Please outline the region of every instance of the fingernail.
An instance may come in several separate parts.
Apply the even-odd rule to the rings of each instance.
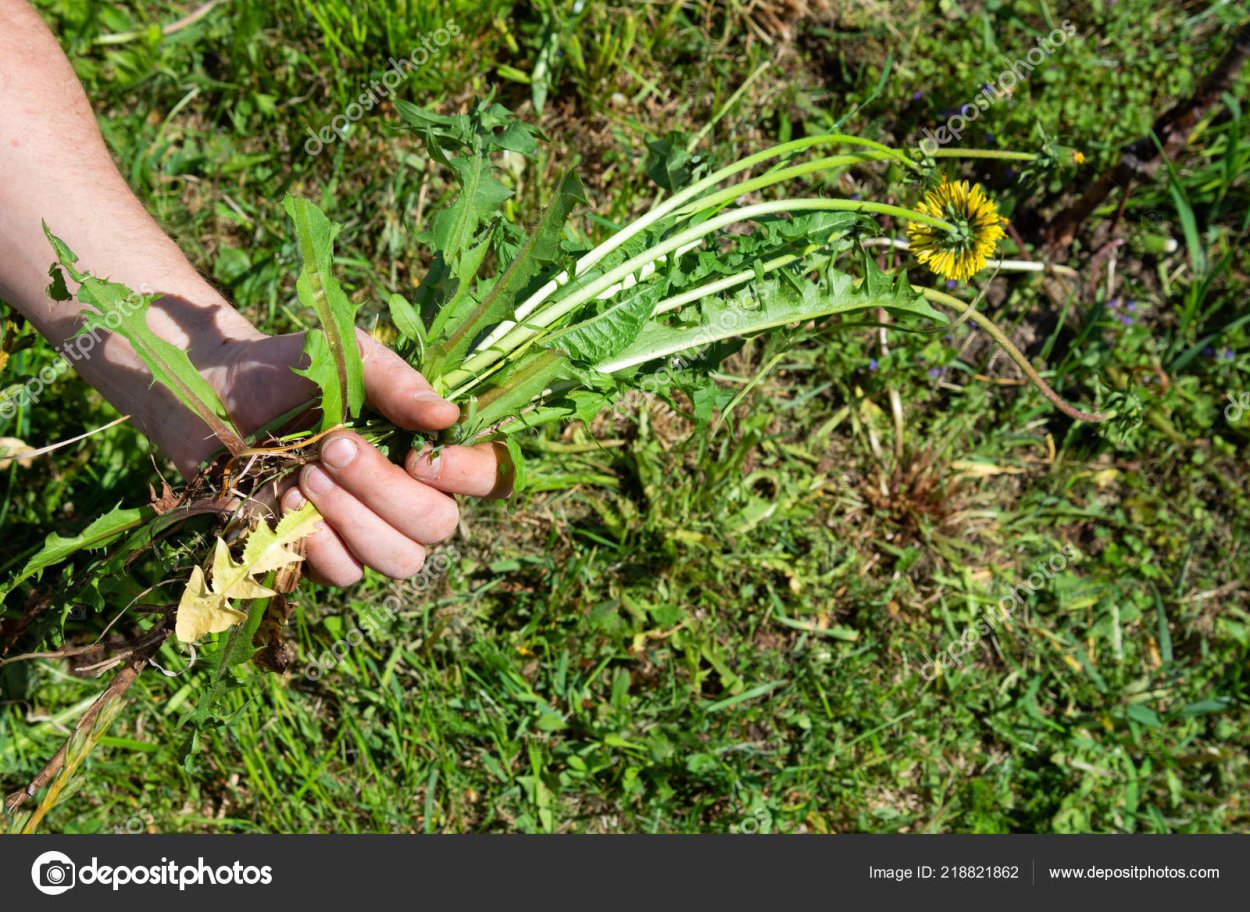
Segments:
[[[325,471],[314,465],[309,465],[304,469],[302,481],[303,485],[316,494],[323,494],[334,488],[334,482]]]
[[[414,398],[419,402],[436,402],[441,403],[450,401],[432,391],[426,390],[415,393]]]
[[[349,465],[357,455],[358,447],[354,441],[346,437],[336,437],[330,441],[323,447],[321,455],[322,462],[335,469],[342,469]]]
[[[289,490],[283,499],[283,504],[286,511],[295,511],[301,508],[305,504],[306,500],[299,488],[296,487]]]

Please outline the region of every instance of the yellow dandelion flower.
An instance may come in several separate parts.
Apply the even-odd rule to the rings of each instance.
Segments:
[[[1086,161],[1086,156],[1081,151],[1075,150],[1072,153],[1072,161],[1078,165],[1083,165]]]
[[[966,181],[949,182],[943,178],[942,183],[917,204],[917,211],[949,222],[955,226],[953,231],[919,222],[910,222],[907,229],[910,248],[918,261],[945,278],[966,281],[983,268],[999,240],[1005,236],[1003,228],[1007,221],[998,214],[995,204],[986,195],[980,185],[971,185]]]

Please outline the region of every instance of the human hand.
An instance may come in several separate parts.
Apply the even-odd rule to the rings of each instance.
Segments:
[[[325,526],[307,540],[307,567],[312,580],[344,587],[361,579],[365,565],[396,579],[411,577],[422,568],[426,547],[450,537],[457,528],[459,513],[454,494],[488,497],[507,496],[512,483],[506,451],[501,445],[445,446],[433,459],[429,450],[409,452],[401,468],[351,430],[332,433],[319,442],[320,461],[303,467],[297,483],[280,498],[283,511],[297,509],[307,498],[325,518]],[[197,366],[217,391],[241,432],[249,434],[318,395],[315,385],[290,370],[303,362],[303,334],[226,341],[195,357]],[[459,407],[437,395],[423,377],[395,353],[363,333],[358,333],[364,362],[366,402],[399,428],[414,431],[437,431],[452,426],[459,416]],[[152,435],[188,478],[220,445],[212,438],[204,439],[204,428],[190,415],[176,417]]]
[[[303,362],[303,335],[264,337],[205,280],[146,211],[112,161],[90,103],[61,47],[31,5],[0,0],[0,135],[7,138],[0,146],[0,298],[19,309],[55,347],[65,346],[80,329],[83,305],[48,296],[48,266],[53,256],[42,226],[51,225],[79,257],[79,267],[135,289],[159,289],[147,312],[148,327],[162,339],[184,350],[217,392],[240,430],[246,435],[317,396],[314,385],[290,371]],[[302,469],[299,492],[285,491],[287,508],[301,492],[322,510],[328,527],[309,539],[308,566],[313,578],[342,585],[357,581],[365,564],[393,576],[406,576],[420,568],[424,546],[451,534],[458,516],[452,494],[502,495],[508,488],[503,447],[444,448],[437,463],[410,452],[403,467],[392,464],[354,435],[342,431],[319,443],[325,464]],[[74,358],[74,368],[169,456],[187,479],[221,446],[205,425],[158,382],[123,338],[106,335],[87,357]],[[420,375],[393,353],[362,335],[366,391],[371,405],[402,429],[431,431],[449,427],[459,415],[456,406],[436,396]],[[356,458],[336,468],[334,457],[349,452],[355,442]]]

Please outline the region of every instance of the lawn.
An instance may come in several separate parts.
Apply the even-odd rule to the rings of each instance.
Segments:
[[[991,150],[985,158],[938,159],[943,173],[982,184],[1011,222],[1003,256],[1059,266],[1044,271],[985,271],[948,293],[979,303],[1067,401],[1117,415],[1100,425],[1064,416],[969,322],[927,335],[830,320],[748,342],[717,370],[725,395],[702,427],[689,400],[636,394],[586,424],[540,429],[521,439],[531,488],[510,502],[465,502],[459,534],[407,585],[372,574],[348,591],[302,584],[289,635],[296,660],[287,676],[241,665],[219,721],[191,737],[182,721],[211,674],[170,644],[144,674],[41,828],[55,832],[1244,832],[1250,829],[1250,245],[1250,73],[1239,71],[1166,166],[1101,201],[1069,244],[1043,246],[1054,220],[1172,105],[1192,96],[1247,23],[1238,3],[1198,2],[687,0],[683,2],[219,2],[187,21],[195,3],[37,0],[87,88],[122,174],[198,267],[267,332],[311,326],[294,293],[299,258],[281,198],[302,193],[339,223],[337,273],[376,338],[394,340],[386,297],[414,291],[431,258],[416,233],[455,189],[386,101],[352,119],[348,105],[427,37],[454,20],[457,35],[404,77],[394,96],[442,112],[460,112],[489,92],[547,135],[538,158],[509,172],[517,222],[551,199],[563,170],[576,166],[587,187],[591,239],[647,210],[657,197],[647,146],[671,136],[695,168],[831,129],[913,147],[982,96],[989,101],[953,146]],[[30,464],[0,460],[0,574],[13,574],[52,531],[71,536],[118,503],[141,504],[170,468],[124,423]],[[0,665],[0,783],[7,794],[36,775],[107,681],[65,659],[34,658]],[[41,639],[9,637],[25,607],[76,582],[74,564],[19,586],[0,613],[0,656],[126,640],[117,597],[159,582],[170,568],[150,561],[98,599],[111,610],[70,610]],[[41,445],[87,432],[119,416],[70,372],[33,408],[0,419],[0,435]],[[922,190],[900,168],[871,165],[810,177],[811,192],[914,205]],[[55,361],[54,349],[8,322],[1,387],[21,383]],[[1003,93],[1001,74],[1067,21],[1072,32]],[[881,245],[871,255],[922,280],[928,271]],[[1044,152],[1047,167],[996,153]],[[1016,607],[1006,621],[994,612],[1013,589]],[[347,135],[316,139],[339,116]],[[393,593],[401,610],[378,615]]]

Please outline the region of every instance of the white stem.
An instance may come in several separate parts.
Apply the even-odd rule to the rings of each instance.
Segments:
[[[747,269],[727,277],[704,284],[659,302],[653,312],[653,316],[669,312],[687,304],[746,283],[757,276],[755,269]],[[765,262],[760,268],[766,273],[801,259],[801,254],[788,254]]]
[[[15,460],[21,462],[35,458],[81,441],[111,428],[128,420],[130,416],[123,416],[104,425],[63,441],[36,449],[29,449],[10,453],[6,450],[0,453],[0,467],[7,466],[10,461]]]
[[[996,261],[988,261],[985,268],[1003,271],[1030,272],[1049,272],[1070,277],[1078,277],[1080,272],[1070,267],[1059,264],[1052,264],[1041,262],[1010,259],[1001,259]],[[907,240],[900,238],[882,238],[865,239],[861,242],[863,246],[888,246],[901,250],[909,250],[909,244]]]
[[[636,220],[581,257],[571,270],[561,273],[541,287],[517,307],[514,320],[502,321],[474,350],[478,353],[491,347],[528,316],[557,290],[574,278],[580,276],[622,245],[706,190],[716,186],[736,174],[765,161],[825,143],[841,143],[863,146],[904,158],[901,152],[875,142],[838,134],[802,138],[769,148],[725,167],[683,190]]]

